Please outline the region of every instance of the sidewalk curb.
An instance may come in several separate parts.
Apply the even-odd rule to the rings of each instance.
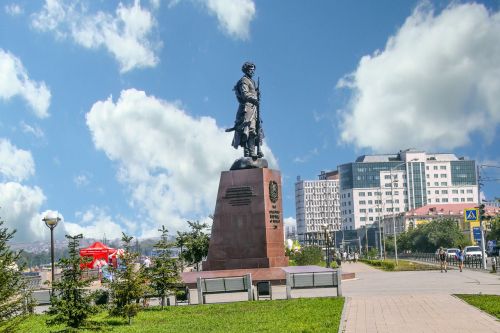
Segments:
[[[346,322],[347,324],[346,315],[346,310],[348,306],[351,301],[351,297],[345,297],[345,299],[344,306],[342,312],[339,326],[338,333],[344,333],[346,329]]]
[[[467,302],[454,294],[449,294],[453,297],[457,299],[463,303],[478,310],[483,313],[490,317],[494,320],[498,322],[500,322],[500,319],[498,319],[494,316],[473,305]],[[473,295],[480,295],[478,294],[470,294]]]

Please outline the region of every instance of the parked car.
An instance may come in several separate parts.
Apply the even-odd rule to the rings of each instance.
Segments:
[[[446,250],[447,254],[447,258],[449,259],[456,258],[456,256],[459,250],[458,248],[449,248],[447,249]]]
[[[466,258],[469,257],[481,257],[481,248],[478,246],[466,246],[464,250],[464,254]],[[487,259],[487,256],[485,252],[485,256]]]

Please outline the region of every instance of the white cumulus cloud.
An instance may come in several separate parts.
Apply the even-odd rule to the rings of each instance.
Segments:
[[[228,170],[233,161],[241,156],[241,151],[236,151],[230,146],[231,135],[218,127],[214,119],[209,117],[192,117],[176,104],[161,100],[134,89],[122,91],[116,103],[111,99],[96,102],[86,116],[87,124],[90,130],[96,148],[105,152],[109,158],[119,165],[118,179],[127,186],[130,192],[130,204],[146,216],[135,221],[140,225],[138,234],[147,235],[156,230],[159,225],[166,225],[171,231],[183,229],[186,220],[201,219],[213,213],[217,189],[221,171]],[[264,145],[264,153],[271,167],[278,165],[271,151]]]
[[[5,222],[5,226],[10,230],[17,229],[14,240],[20,242],[48,239],[49,234],[48,229],[42,221],[44,215],[39,213],[42,205],[46,199],[42,190],[38,187],[25,186],[15,182],[9,182],[5,183],[0,183],[0,216]]]
[[[67,234],[72,235],[83,234],[84,238],[102,239],[105,235],[107,239],[117,239],[121,238],[123,228],[115,220],[102,209],[97,207],[93,207],[85,212],[76,213],[78,221],[76,222],[72,222],[66,221],[64,224],[64,228]]]
[[[246,39],[249,37],[250,23],[254,18],[256,11],[253,0],[200,0],[207,9],[209,13],[216,16],[220,27],[223,31],[232,37],[239,39]]]
[[[23,14],[24,11],[22,7],[18,4],[12,3],[13,4],[5,5],[4,8],[6,13],[11,16],[17,16]]]
[[[49,117],[48,109],[50,104],[51,94],[44,82],[39,82],[31,80],[28,75],[27,71],[24,67],[20,59],[8,52],[0,48],[0,100],[8,100],[15,96],[19,96],[23,98],[33,110],[36,116],[40,118]]]
[[[104,48],[113,55],[120,65],[121,72],[126,72],[136,68],[153,67],[159,62],[156,52],[160,44],[152,41],[153,29],[156,25],[156,21],[149,10],[142,7],[140,1],[136,0],[129,6],[119,3],[114,14],[107,13],[100,11],[96,13],[88,13],[85,6],[78,0],[71,1],[59,0],[46,0],[43,9],[32,16],[32,26],[36,29],[42,31],[52,31],[59,39],[70,38],[76,43],[88,49]]]
[[[292,217],[288,217],[284,219],[284,223],[286,227],[296,227],[296,219]]]
[[[340,127],[342,140],[362,148],[367,147],[379,152],[394,151],[402,148],[413,147],[430,150],[455,148],[469,144],[472,133],[481,132],[487,141],[491,141],[500,122],[500,28],[500,12],[489,12],[482,4],[452,4],[437,15],[428,3],[418,6],[396,34],[388,39],[385,49],[376,51],[371,55],[363,56],[356,70],[338,81],[337,87],[351,89],[351,100],[341,113]]]
[[[21,181],[26,179],[33,175],[35,171],[34,161],[30,151],[19,149],[11,144],[9,140],[0,138],[0,179],[15,181]]]

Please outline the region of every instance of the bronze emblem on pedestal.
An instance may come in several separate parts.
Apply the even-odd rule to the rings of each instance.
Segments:
[[[279,197],[278,190],[278,185],[276,181],[270,181],[269,184],[269,196],[272,203],[276,203],[278,200],[278,195]]]

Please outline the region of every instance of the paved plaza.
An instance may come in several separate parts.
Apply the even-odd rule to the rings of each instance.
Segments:
[[[457,270],[449,270],[446,274],[439,271],[387,272],[377,270],[361,263],[354,264],[344,264],[343,271],[356,273],[357,279],[343,282],[343,293],[346,299],[340,332],[402,332],[406,333],[417,332],[500,332],[500,322],[489,315],[471,306],[452,295],[457,293],[474,294],[480,293],[487,294],[500,294],[500,276],[477,271],[465,270],[461,273]]]

